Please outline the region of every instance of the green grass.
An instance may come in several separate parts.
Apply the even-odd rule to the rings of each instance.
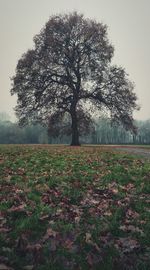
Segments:
[[[0,250],[3,264],[16,270],[31,269],[41,270],[58,269],[82,269],[102,269],[106,270],[115,269],[129,269],[146,270],[150,269],[150,244],[150,211],[149,207],[150,199],[150,163],[144,159],[118,152],[108,147],[90,146],[77,147],[57,146],[0,145],[0,186],[1,190],[0,219],[1,223]]]

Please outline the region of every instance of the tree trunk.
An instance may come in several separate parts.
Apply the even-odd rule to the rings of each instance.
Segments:
[[[79,139],[78,124],[76,112],[76,110],[73,110],[71,114],[72,122],[72,127],[71,125],[72,131],[72,139],[71,146],[80,146]]]

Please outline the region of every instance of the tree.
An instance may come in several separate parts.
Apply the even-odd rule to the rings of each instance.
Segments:
[[[53,114],[52,114],[49,120],[48,127],[48,133],[55,138],[56,137],[65,135],[69,136],[72,134],[71,123],[71,118],[69,114],[64,114],[66,113],[62,112],[59,111]],[[94,132],[95,128],[95,127],[91,118],[91,115],[87,112],[86,111],[86,116],[83,111],[78,108],[77,114],[78,130],[79,136],[85,136]]]
[[[21,125],[31,122],[38,121],[47,125],[52,125],[56,116],[56,121],[60,121],[67,114],[71,120],[71,128],[72,140],[71,145],[79,145],[79,128],[85,121],[87,131],[92,123],[91,119],[93,111],[99,112],[103,110],[109,110],[112,121],[120,122],[128,129],[134,129],[132,114],[137,107],[133,84],[129,81],[128,76],[122,67],[111,66],[111,61],[114,50],[107,37],[107,26],[101,23],[87,19],[75,12],[70,14],[52,16],[41,31],[34,39],[34,49],[28,50],[21,58],[18,62],[15,75],[12,79],[13,81],[11,93],[18,95],[18,103],[16,107],[16,112]]]

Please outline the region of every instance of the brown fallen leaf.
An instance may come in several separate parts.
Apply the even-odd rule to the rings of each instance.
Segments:
[[[127,192],[132,190],[136,187],[131,183],[129,183],[125,186],[119,185],[120,189],[121,189]]]
[[[86,256],[87,261],[90,266],[93,266],[93,257],[90,252],[89,254],[88,252],[87,258]]]
[[[116,188],[112,188],[111,191],[113,194],[118,194],[119,190]]]
[[[26,204],[24,203],[18,206],[12,206],[9,210],[8,208],[8,212],[20,212],[25,211]]]
[[[99,253],[100,251],[100,249],[97,244],[92,241],[92,237],[90,233],[86,233],[85,238],[85,242],[92,245]]]
[[[11,229],[2,227],[1,229],[0,227],[0,233],[6,233],[10,231],[11,231]]]
[[[4,180],[9,183],[12,177],[13,176],[9,175],[5,177],[4,176]]]
[[[126,218],[124,221],[125,222],[123,223],[127,225],[131,223],[131,220]]]
[[[86,258],[88,263],[91,267],[90,269],[93,270],[91,269],[95,269],[94,265],[100,265],[102,260],[102,258],[99,254],[98,256],[95,254],[91,252],[89,253],[88,254]]]
[[[36,190],[38,191],[47,192],[45,191],[49,190],[49,186],[46,184],[37,184],[35,187]]]
[[[142,224],[146,224],[146,221],[144,220],[142,220],[138,223]]]
[[[70,250],[70,248],[71,250],[74,242],[69,239],[66,239],[64,243],[63,244],[63,245],[65,248]]]
[[[75,223],[78,224],[79,224],[81,217],[80,216],[76,216],[75,219]]]
[[[26,248],[27,251],[40,251],[42,247],[41,244],[37,244],[39,243],[35,244],[28,244]]]
[[[104,216],[112,216],[112,212],[109,210],[105,212],[104,211]]]
[[[144,232],[138,227],[136,227],[132,225],[122,225],[124,226],[120,226],[120,229],[124,231],[128,232],[132,231],[130,232],[138,232],[142,234],[144,234]]]
[[[110,189],[119,187],[118,186],[118,184],[114,181],[110,183],[109,182],[108,187]]]
[[[118,238],[120,239],[116,240],[115,244],[115,247],[119,250],[124,253],[129,253],[139,248],[140,246],[137,240],[129,238],[129,237],[125,238]]]
[[[51,237],[56,237],[57,234],[59,234],[55,231],[54,231],[50,228],[48,228],[45,235],[44,236],[42,240],[44,242],[50,238]]]
[[[15,191],[17,194],[22,194],[24,191],[20,189],[17,188]]]
[[[2,158],[0,158],[0,164],[4,163],[4,159]]]
[[[85,242],[87,243],[91,243],[92,242],[91,237],[92,237],[90,233],[86,233],[85,238]]]
[[[41,221],[43,221],[49,218],[49,217],[48,213],[47,215],[43,215],[38,219]]]
[[[17,175],[24,175],[25,173],[25,168],[18,168],[17,173]]]
[[[138,212],[131,210],[133,209],[128,209],[126,215],[127,218],[133,218],[134,219],[139,218],[139,213],[136,213]]]

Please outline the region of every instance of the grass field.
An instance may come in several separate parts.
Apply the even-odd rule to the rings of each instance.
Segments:
[[[119,152],[115,153],[111,148],[103,147],[85,147],[22,145],[0,145],[0,187],[1,191],[0,220],[1,224],[0,228],[1,236],[0,269],[7,270],[33,270],[59,270],[63,269],[76,270],[89,269],[108,270],[112,269],[117,270],[137,269],[146,270],[150,269],[150,211],[149,207],[150,201],[150,163],[145,160]]]

